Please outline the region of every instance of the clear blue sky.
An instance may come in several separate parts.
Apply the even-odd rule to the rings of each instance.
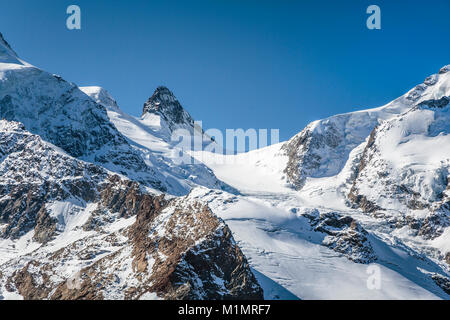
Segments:
[[[335,114],[382,105],[402,94],[444,65],[450,64],[450,0],[415,1],[411,0],[278,1],[248,0],[171,1],[41,0],[0,0],[0,30],[22,58],[39,67],[57,74],[81,86],[96,85],[105,87],[116,99],[123,110],[140,117],[143,104],[158,85],[166,85],[173,91],[187,110],[207,128],[280,128],[281,139],[286,140],[301,130],[308,122]],[[78,4],[82,11],[82,31],[70,31],[65,28],[66,9],[69,4]],[[380,5],[382,15],[382,30],[367,30],[365,9],[371,4]]]

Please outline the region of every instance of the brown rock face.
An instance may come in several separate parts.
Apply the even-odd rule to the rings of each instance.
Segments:
[[[360,174],[364,169],[370,160],[370,151],[374,146],[377,130],[376,126],[372,131],[369,137],[368,142],[365,148],[358,167],[356,171],[355,179],[348,195],[348,198],[355,207],[359,207],[365,212],[369,213],[373,213],[381,208],[372,202],[368,200],[365,196],[358,194],[358,190],[356,186],[358,177],[360,179]]]
[[[327,235],[323,240],[322,244],[337,252],[342,254],[350,260],[359,263],[370,263],[376,261],[377,257],[368,238],[368,232],[350,216],[345,216],[332,212],[327,212],[316,216],[312,215],[306,215],[315,231],[321,232]]]
[[[297,136],[293,138],[290,142],[283,147],[283,149],[286,153],[288,157],[288,162],[284,172],[287,176],[290,183],[298,190],[302,188],[304,184],[305,178],[302,169],[304,154],[309,145],[311,137],[310,131],[306,130]]]
[[[0,288],[22,296],[26,299],[145,299],[153,298],[172,299],[263,299],[262,290],[251,271],[246,259],[234,241],[230,231],[223,221],[219,219],[204,205],[188,197],[167,200],[164,195],[158,196],[148,193],[142,184],[113,175],[102,168],[70,157],[51,148],[37,136],[27,133],[20,124],[7,122],[8,129],[0,132],[0,226],[0,237],[14,240],[34,231],[32,240],[41,243],[41,247],[28,253],[10,258],[1,264]],[[74,236],[62,248],[58,248],[58,237],[65,237],[69,233]],[[78,275],[75,280],[71,278],[76,270]],[[15,250],[14,245],[6,250]]]
[[[320,169],[326,158],[326,152],[336,153],[338,148],[343,141],[344,137],[343,133],[333,122],[324,122],[320,131],[315,130],[313,124],[311,124],[298,134],[282,146],[281,150],[287,155],[288,159],[287,165],[284,171],[288,182],[292,185],[294,189],[299,190],[304,186],[307,177],[319,177],[324,174]],[[330,172],[325,174],[331,174]]]
[[[440,274],[435,273],[431,276],[434,281],[443,291],[449,295],[450,295],[450,279]]]
[[[130,230],[130,238],[134,242],[133,257],[134,255],[133,268],[138,272],[144,272],[151,268],[150,290],[167,299],[263,299],[262,290],[257,283],[244,256],[234,241],[228,227],[211,212],[208,207],[194,201],[187,205],[182,201],[176,200],[166,204],[161,198],[155,198],[149,210],[141,211],[138,215],[135,223]],[[164,233],[157,232],[154,228],[162,223],[164,227]],[[168,211],[172,214],[162,221],[158,220]],[[153,258],[152,267],[148,263],[148,256]],[[161,214],[157,213],[164,207]]]
[[[150,294],[161,299],[213,299],[217,300],[230,299],[263,299],[263,292],[252,272],[245,257],[235,242],[230,231],[224,222],[215,216],[207,206],[189,197],[167,200],[162,196],[154,196],[141,191],[138,184],[111,176],[110,181],[102,185],[99,208],[95,214],[100,215],[103,223],[97,224],[96,231],[92,238],[82,239],[53,253],[40,258],[26,258],[29,262],[25,267],[8,277],[11,290],[19,293],[26,299],[141,299]],[[65,261],[70,261],[74,256],[89,264],[78,272],[76,279],[63,277],[57,271]],[[115,222],[104,217],[108,213],[118,219],[136,216],[135,221],[132,225],[114,233],[106,234],[103,227]],[[103,254],[99,260],[95,258]]]

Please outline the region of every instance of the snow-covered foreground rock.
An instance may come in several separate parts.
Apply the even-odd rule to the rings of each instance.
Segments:
[[[224,155],[195,150],[185,157],[190,163],[179,163],[179,149],[171,134],[180,128],[185,135],[198,134],[202,144],[213,143],[166,87],[158,87],[145,104],[140,118],[125,114],[106,90],[99,87],[79,87],[22,61],[0,34],[0,204],[0,299],[302,299],[450,299],[450,201],[449,176],[450,153],[449,126],[450,66],[445,67],[406,94],[383,107],[340,115],[313,122],[289,141],[239,155]]]

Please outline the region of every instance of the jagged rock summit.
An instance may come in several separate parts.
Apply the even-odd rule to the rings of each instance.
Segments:
[[[172,134],[175,130],[180,129],[184,130],[185,134],[193,135],[194,133],[202,135],[204,140],[211,142],[211,138],[205,136],[202,128],[196,125],[194,120],[190,114],[185,110],[172,92],[166,86],[159,86],[154,92],[152,96],[148,99],[144,105],[141,119],[147,124],[160,132],[165,141],[169,142]]]

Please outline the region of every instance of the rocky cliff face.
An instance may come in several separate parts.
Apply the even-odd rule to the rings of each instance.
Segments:
[[[168,126],[171,130],[175,129],[177,125],[182,125],[191,126],[193,129],[194,121],[192,118],[183,108],[172,92],[168,88],[161,86],[156,89],[154,93],[147,101],[144,105],[143,110],[143,116],[147,113],[155,114],[160,116],[167,122]]]
[[[110,122],[104,107],[96,103],[80,90],[76,85],[67,82],[58,76],[47,73],[34,67],[9,64],[3,64],[0,68],[0,118],[23,123],[26,129],[59,147],[73,157],[100,165],[110,170],[127,176],[151,187],[163,191],[167,189],[162,176],[147,165],[140,156]]]
[[[344,216],[341,214],[334,212],[328,212],[320,213],[316,211],[305,213],[303,216],[309,219],[309,221],[314,231],[326,234],[326,235],[322,242],[323,245],[347,257],[348,259],[357,263],[370,263],[376,261],[377,257],[368,238],[368,233],[356,220],[349,216]]]
[[[173,299],[263,299],[262,290],[251,271],[246,259],[238,247],[225,223],[213,214],[206,205],[187,197],[168,200],[162,195],[156,196],[145,191],[145,187],[136,182],[122,178],[95,165],[77,160],[25,130],[23,124],[1,120],[0,125],[0,169],[2,173],[0,183],[0,204],[1,248],[6,249],[8,245],[27,240],[25,247],[19,249],[13,244],[8,255],[4,255],[0,261],[0,292],[9,295],[15,294],[27,299],[143,299],[150,298]]]
[[[108,228],[99,226],[96,232],[58,250],[45,252],[41,249],[23,257],[14,259],[2,265],[3,275],[1,281],[6,292],[19,294],[27,299],[178,299],[263,299],[262,290],[250,270],[246,259],[234,241],[228,228],[203,205],[186,199],[182,200],[168,201],[161,197],[138,194],[129,189],[130,194],[140,197],[136,216],[126,223],[117,221],[111,224],[118,231],[108,232]],[[71,268],[71,264],[80,265],[79,269],[68,277],[63,275]],[[116,227],[121,224],[125,227]]]
[[[27,132],[21,123],[0,120],[0,223],[4,224],[0,232],[0,236],[17,239],[34,229],[34,240],[43,243],[49,241],[57,230],[58,218],[53,216],[47,205],[53,202],[62,202],[75,199],[82,204],[94,200],[100,184],[108,176],[105,170],[92,164],[86,163],[75,159],[45,142],[38,136]]]
[[[120,111],[114,99],[104,90],[97,87],[83,88],[84,92],[75,85],[21,61],[4,39],[0,37],[0,140],[0,297],[32,299],[263,299],[262,290],[251,271],[246,259],[235,242],[226,224],[214,215],[205,204],[186,198],[167,198],[160,191],[178,192],[173,171],[165,170],[150,153],[145,153],[130,139],[121,134],[108,116],[109,111]],[[175,116],[178,109],[166,110],[173,123],[193,123],[186,113]],[[165,94],[159,94],[154,99],[165,99]]]
[[[439,237],[450,223],[449,171],[450,152],[446,147],[450,142],[448,137],[449,133],[448,119],[449,101],[448,96],[437,99],[425,100],[407,112],[381,124],[372,132],[359,165],[358,173],[348,197],[354,204],[371,213],[396,217],[398,228],[407,225],[419,235],[429,239]]]
[[[201,139],[210,143],[212,142],[211,138],[205,135],[203,129],[196,125],[191,115],[185,110],[172,92],[167,88],[163,86],[159,86],[144,105],[143,110],[142,119],[151,126],[157,130],[166,142],[170,142],[172,134],[175,130],[182,130],[179,134],[192,136],[196,134],[203,138]]]

